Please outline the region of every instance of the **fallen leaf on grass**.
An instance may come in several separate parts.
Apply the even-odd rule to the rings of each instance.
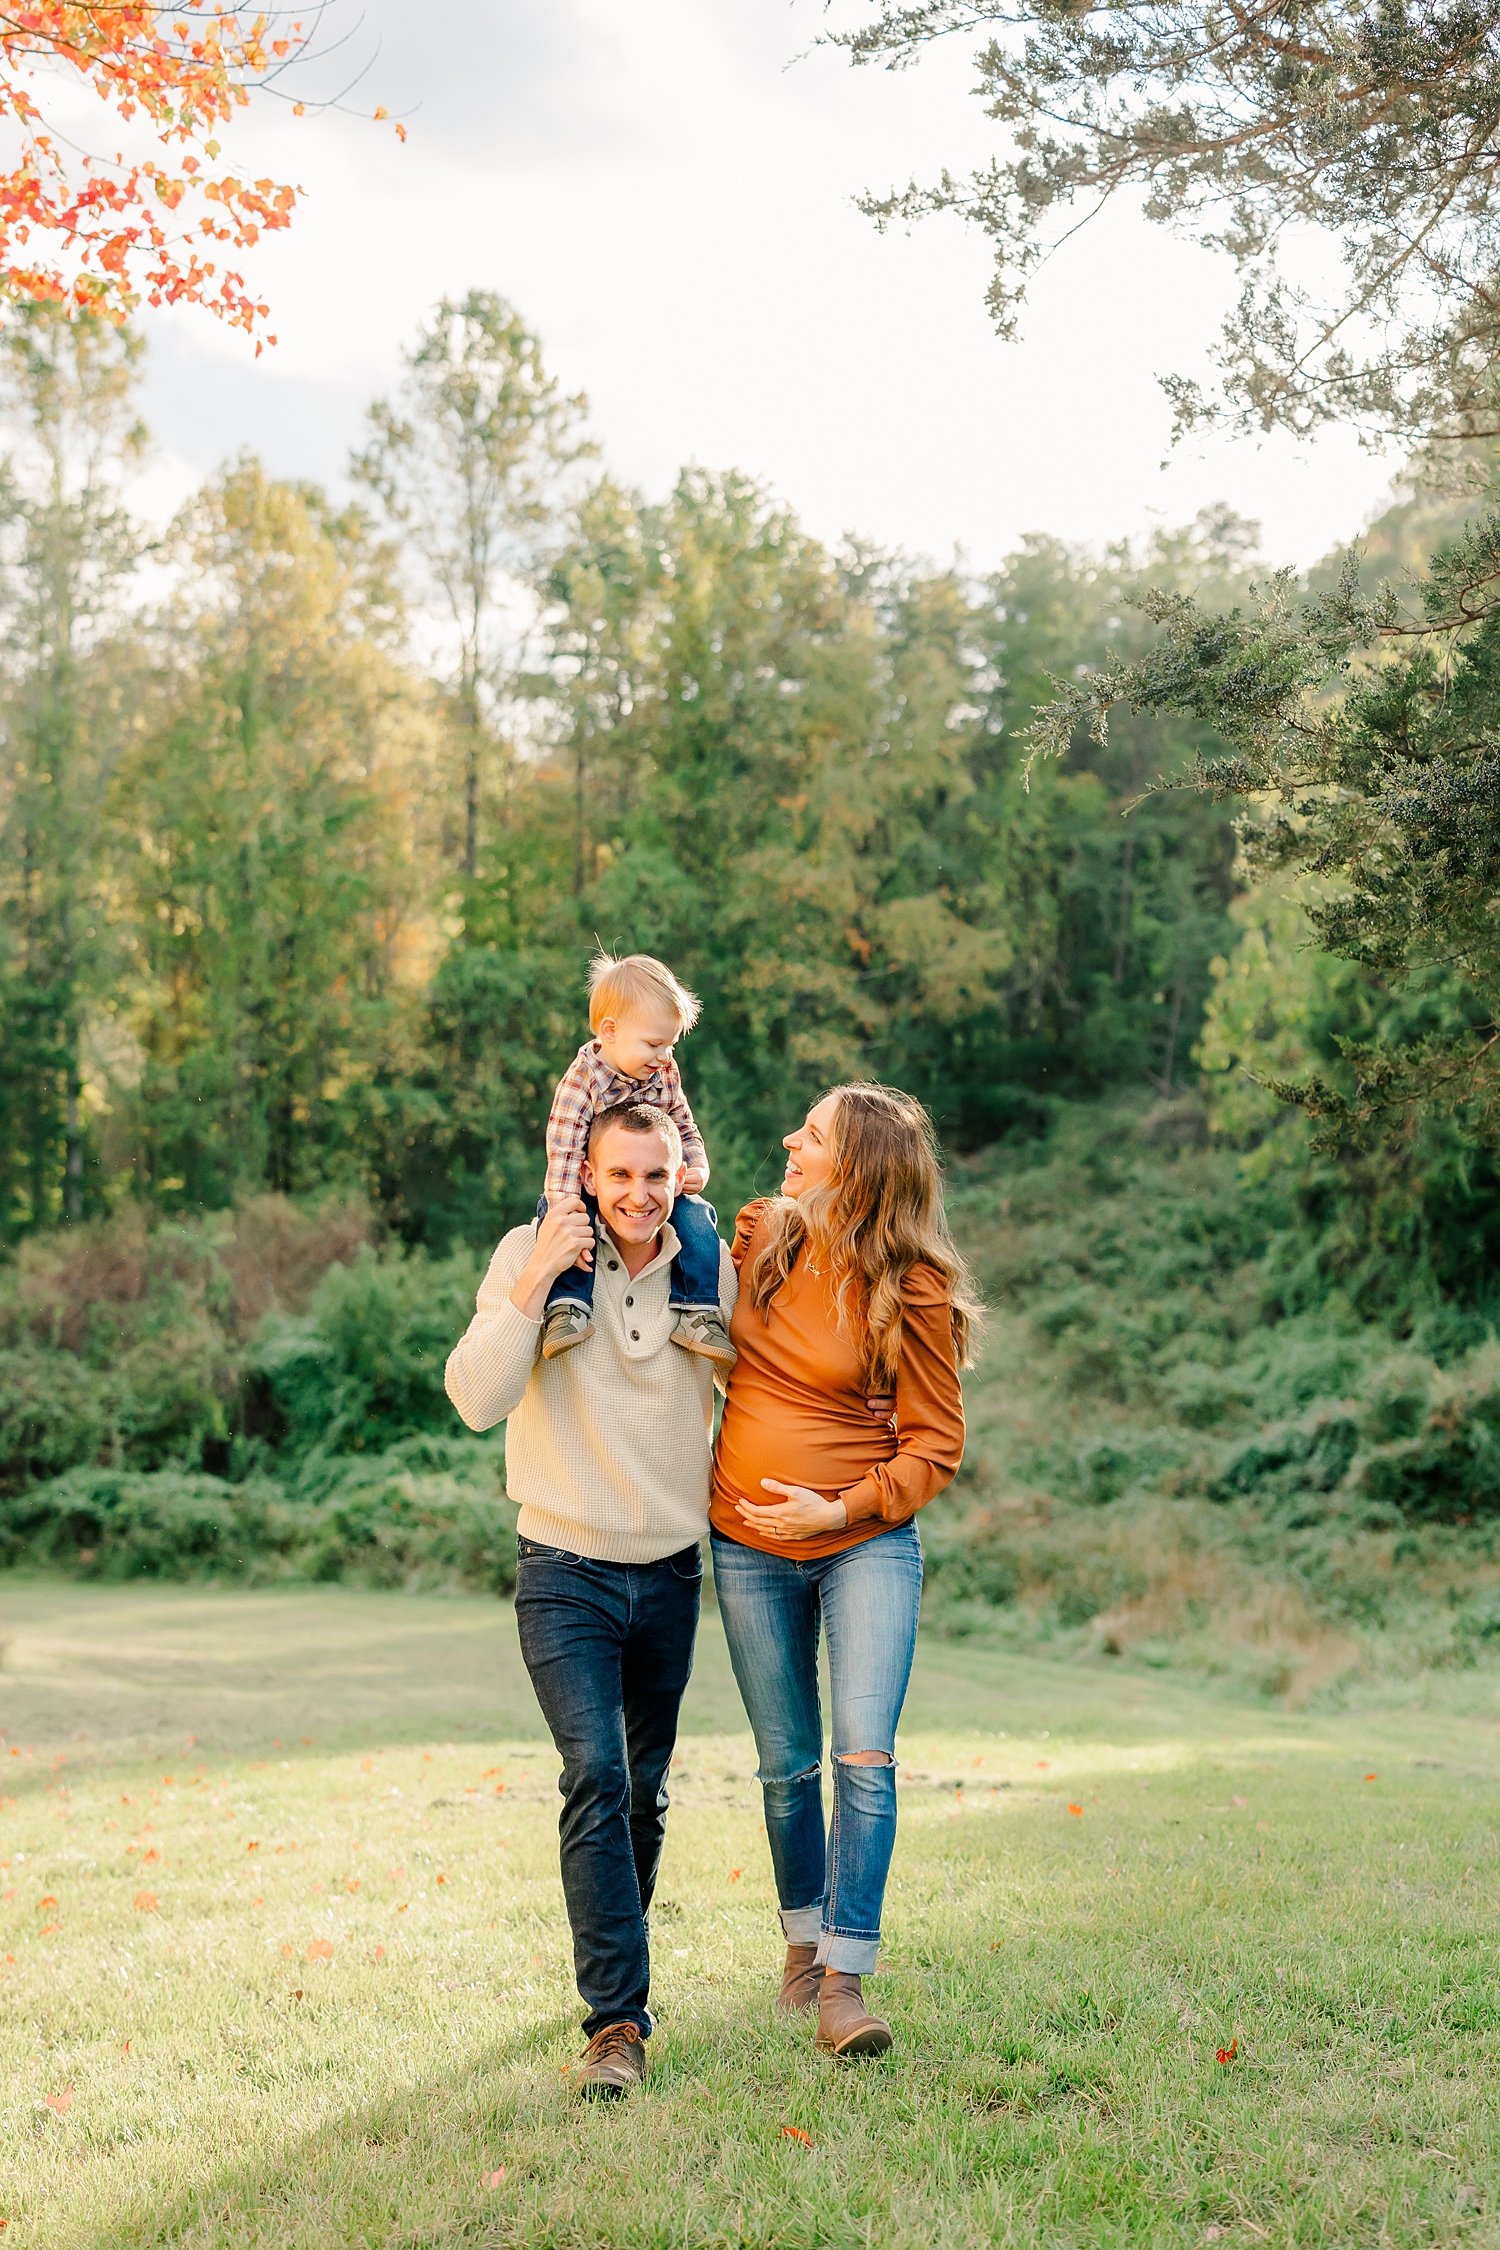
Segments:
[[[507,2168],[502,2166],[483,2175],[481,2184],[488,2190],[493,2190],[502,2184],[507,2176]]]
[[[142,1864],[155,1863],[160,1862],[162,1855],[158,1847],[152,1846],[142,1855]]]
[[[1070,1802],[1067,1807],[1067,1810],[1070,1815],[1081,1816],[1083,1812],[1083,1807],[1079,1804]]]
[[[71,2083],[57,2094],[44,2096],[45,2105],[57,2115],[66,2115],[72,2107],[74,2096],[74,2090]]]
[[[121,2043],[119,2051],[122,2060],[129,2057],[131,2050],[131,2041],[128,2038]]]
[[[59,1901],[55,1895],[49,1893],[42,1896],[38,1902],[38,1911],[50,1908],[57,1908]]]
[[[246,1840],[245,1846],[246,1852],[252,1852],[258,1850],[260,1846],[258,1839],[250,1838]]]
[[[1227,2048],[1220,2047],[1216,2052],[1216,2061],[1223,2066],[1232,2063],[1236,2058],[1238,2050],[1238,2040],[1236,2035]]]
[[[305,1951],[305,1959],[310,1962],[318,1960],[333,1960],[335,1949],[332,1941],[326,1938],[318,1938],[309,1942]]]
[[[782,2137],[790,2138],[805,2145],[810,2149],[815,2145],[810,2135],[802,2128],[791,2125],[783,2125],[780,2130]]]
[[[54,1921],[42,1926],[38,1934],[45,1937],[60,1933],[60,1922]]]
[[[133,1902],[135,1910],[143,1912],[154,1912],[159,1910],[159,1901],[157,1895],[153,1891],[143,1890],[136,1894]]]
[[[386,1950],[383,1944],[377,1944],[373,1950],[373,1959],[378,1962],[383,1960],[386,1954]]]
[[[1373,1772],[1369,1772],[1362,1777],[1366,1783],[1375,1781],[1378,1777],[1377,1773]]]
[[[734,1868],[730,1870],[729,1879],[732,1883],[740,1880],[742,1875],[742,1870],[739,1868]]]

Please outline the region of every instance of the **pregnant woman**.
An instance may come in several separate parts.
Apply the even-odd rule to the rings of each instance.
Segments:
[[[882,1902],[896,1830],[895,1736],[914,1654],[923,1566],[914,1514],[953,1479],[962,1458],[964,1427],[959,1377],[978,1312],[968,1274],[946,1227],[935,1136],[924,1108],[909,1095],[855,1083],[828,1092],[784,1143],[788,1158],[782,1192],[740,1212],[733,1251],[741,1286],[731,1331],[738,1352],[716,1453],[711,1518],[716,1590],[736,1677],[752,1724],[787,1955],[779,2005],[796,2010],[818,2005],[818,2047],[839,2057],[881,2053],[892,2044],[889,2025],[864,2007],[861,1978],[877,1966]],[[827,1631],[832,1707],[832,1812],[825,1843],[822,1782],[824,1747],[818,1672],[819,1626]]]

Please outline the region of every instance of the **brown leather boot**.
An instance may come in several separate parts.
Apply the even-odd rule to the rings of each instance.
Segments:
[[[590,2098],[609,2098],[622,2096],[643,2080],[645,2073],[645,2048],[639,2029],[633,2023],[621,2022],[602,2027],[591,2039],[575,2071],[575,2079],[580,2095]]]
[[[859,1975],[825,1969],[819,1995],[817,2050],[839,2057],[871,2056],[887,2052],[893,2043],[889,2024],[865,2010]]]
[[[790,2012],[807,2011],[817,2001],[824,1974],[823,1968],[815,1963],[817,1948],[815,1943],[789,1944],[777,2004],[778,2009]]]

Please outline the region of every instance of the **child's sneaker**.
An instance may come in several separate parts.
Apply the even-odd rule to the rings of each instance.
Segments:
[[[730,1339],[722,1314],[716,1309],[685,1309],[679,1314],[672,1335],[672,1341],[683,1348],[707,1359],[722,1371],[728,1372],[736,1363],[737,1353]]]
[[[589,1312],[580,1305],[562,1303],[547,1309],[542,1328],[541,1353],[544,1359],[554,1358],[584,1341],[593,1331],[593,1321]]]

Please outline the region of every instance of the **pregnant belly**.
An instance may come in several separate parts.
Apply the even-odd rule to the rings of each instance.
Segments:
[[[716,1497],[760,1502],[779,1497],[762,1491],[762,1478],[804,1485],[831,1498],[857,1482],[871,1467],[892,1457],[897,1447],[893,1431],[872,1419],[862,1399],[846,1413],[832,1410],[827,1400],[820,1400],[816,1411],[799,1411],[779,1403],[774,1416],[726,1406],[715,1454],[714,1483]]]

